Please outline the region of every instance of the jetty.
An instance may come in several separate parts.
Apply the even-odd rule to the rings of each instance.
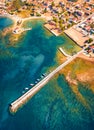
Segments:
[[[71,56],[66,53],[65,52],[61,47],[59,47],[59,51],[65,56],[70,58]]]
[[[80,54],[84,51],[82,50],[80,51],[76,54],[72,56],[59,66],[49,74],[46,76],[32,88],[29,90],[24,94],[16,100],[10,104],[9,109],[12,114],[16,113],[18,109],[19,109],[33,97],[46,83],[58,72],[66,66],[71,62]]]
[[[19,34],[26,31],[31,30],[33,29],[31,28],[15,28],[13,31],[14,34]]]

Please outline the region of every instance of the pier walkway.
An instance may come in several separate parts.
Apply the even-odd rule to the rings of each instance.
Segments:
[[[31,97],[35,95],[49,80],[58,72],[72,61],[81,53],[84,51],[82,49],[81,51],[71,57],[66,61],[59,66],[49,74],[43,79],[32,88],[24,94],[19,98],[12,103],[11,103],[9,108],[11,113],[16,113],[18,109],[22,107],[27,101],[31,99]]]
[[[64,56],[72,58],[71,57],[71,56],[64,52],[64,51],[60,46],[59,48],[60,52],[63,53]]]

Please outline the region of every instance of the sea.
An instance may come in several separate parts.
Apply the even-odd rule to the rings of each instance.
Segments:
[[[0,20],[0,130],[94,130],[94,96],[93,92],[83,86],[83,84],[79,83],[79,92],[83,95],[84,99],[88,102],[90,108],[86,108],[82,102],[77,97],[66,80],[63,74],[53,78],[27,103],[19,110],[14,114],[9,113],[9,104],[10,104],[28,90],[26,88],[30,89],[31,88],[30,84],[36,84],[37,79],[41,80],[43,78],[42,74],[47,74],[51,72],[51,68],[59,66],[56,58],[57,51],[60,46],[65,46],[67,50],[70,49],[74,50],[75,46],[74,43],[65,35],[59,36],[57,37],[52,34],[46,30],[43,26],[44,20],[30,20],[24,23],[24,27],[32,27],[32,30],[24,32],[19,36],[17,36],[11,32],[5,35],[1,35],[4,29],[13,25],[13,21],[8,18],[1,17]]]

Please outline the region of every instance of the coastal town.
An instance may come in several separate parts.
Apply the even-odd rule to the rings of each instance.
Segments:
[[[93,130],[94,126],[94,0],[0,0],[0,78],[0,104],[1,108],[0,111],[0,130],[81,130]]]
[[[37,1],[38,0],[17,0],[15,3],[15,0],[3,0],[1,1],[0,2],[0,15],[3,16],[8,16],[15,19],[14,21],[16,21],[15,23],[16,25],[12,31],[15,34],[19,34],[25,31],[30,30],[32,29],[30,28],[26,28],[28,29],[21,28],[21,26],[22,22],[26,19],[35,18],[45,18],[45,22],[44,27],[46,28],[56,36],[58,36],[64,33],[67,35],[74,41],[82,48],[84,49],[84,55],[91,58],[94,57],[94,1],[92,0],[83,0],[83,3],[81,0],[77,0],[77,2],[75,2],[71,0],[44,0],[46,1],[41,0]]]

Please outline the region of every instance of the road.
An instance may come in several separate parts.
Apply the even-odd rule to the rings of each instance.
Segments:
[[[82,49],[81,51],[74,55],[65,62],[59,66],[49,74],[37,84],[23,95],[15,101],[12,103],[11,102],[10,109],[11,114],[12,113],[16,113],[17,110],[24,105],[27,101],[31,99],[31,97],[35,95],[49,80],[58,72],[72,61],[81,53],[84,51]]]

